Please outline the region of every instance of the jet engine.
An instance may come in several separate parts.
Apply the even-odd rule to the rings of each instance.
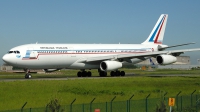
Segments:
[[[122,63],[117,61],[104,61],[100,63],[100,69],[103,71],[110,71],[118,69],[122,67]]]
[[[157,63],[161,65],[167,65],[173,63],[177,61],[177,58],[171,55],[160,55],[156,57]]]

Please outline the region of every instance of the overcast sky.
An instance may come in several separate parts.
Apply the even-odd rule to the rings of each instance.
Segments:
[[[143,42],[148,36],[155,24],[161,14],[169,14],[164,40],[163,44],[173,45],[191,42],[196,42],[196,44],[177,48],[175,49],[196,48],[200,48],[200,0],[159,0],[120,0],[70,0],[71,1],[65,0],[0,0],[0,57],[1,57],[12,48],[19,45],[33,43],[109,43],[124,43],[137,44]],[[200,51],[198,52],[192,52],[184,54],[183,55],[191,56],[192,64],[197,64],[197,59],[200,58]],[[0,65],[4,63],[1,58]]]

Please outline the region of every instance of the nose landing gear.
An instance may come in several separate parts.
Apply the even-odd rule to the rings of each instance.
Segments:
[[[30,73],[26,73],[25,75],[25,79],[30,79],[32,77]]]
[[[25,73],[26,71],[25,78],[26,79],[30,79],[32,77],[30,73],[30,70],[28,69],[24,69]]]

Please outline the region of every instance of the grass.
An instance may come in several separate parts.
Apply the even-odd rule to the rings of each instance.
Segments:
[[[160,76],[168,74],[170,75],[173,74],[196,74],[196,75],[200,74],[200,70],[183,70],[167,69],[156,69],[152,71],[143,70],[137,69],[121,69],[119,70],[123,71],[121,70],[126,71],[127,74],[138,75],[150,75],[148,74],[155,75],[160,75]],[[78,70],[60,70],[62,71],[54,72],[54,74],[40,74],[32,73],[32,78],[55,78],[72,77],[76,77],[77,75]],[[24,78],[25,73],[18,73],[4,72],[0,72],[0,79],[20,79]],[[99,76],[99,75],[97,71],[98,70],[91,70],[92,74],[92,76]],[[110,73],[108,73],[108,78],[110,75]]]
[[[127,73],[132,73],[141,75],[141,77],[112,77],[97,79],[98,78],[90,79],[79,79],[57,80],[38,80],[16,81],[0,81],[0,110],[5,110],[20,109],[25,102],[28,102],[25,108],[45,107],[48,102],[53,98],[58,98],[62,105],[70,104],[76,97],[75,104],[89,103],[94,98],[96,98],[94,102],[109,102],[115,95],[116,97],[115,101],[123,101],[128,99],[134,94],[133,100],[142,99],[146,98],[147,94],[151,94],[149,98],[158,98],[164,93],[168,92],[167,96],[174,96],[180,91],[182,91],[181,95],[190,95],[196,89],[196,94],[200,94],[200,77],[196,76],[187,77],[147,77],[142,75],[151,73],[152,74],[159,74],[162,76],[162,74],[194,74],[198,75],[200,71],[198,70],[185,71],[177,70],[158,70],[149,72],[147,71],[136,70],[126,69]],[[65,70],[60,74],[53,75],[47,74],[48,75],[40,74],[33,74],[33,78],[52,77],[68,77],[75,76],[77,71],[73,70]],[[0,73],[0,78],[24,78],[24,74],[2,73],[4,72]],[[92,70],[94,77],[99,75]]]

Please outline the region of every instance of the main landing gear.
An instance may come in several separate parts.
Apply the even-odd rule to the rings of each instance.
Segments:
[[[24,69],[25,73],[26,71],[25,78],[26,79],[30,79],[31,77],[30,70],[28,69]]]
[[[107,72],[103,71],[99,71],[99,76],[102,77],[106,77],[107,76]]]
[[[125,76],[125,72],[124,71],[120,71],[116,70],[118,71],[111,71],[110,74],[112,76]]]
[[[82,70],[78,72],[77,75],[79,77],[91,77],[92,75],[93,74],[89,71]]]
[[[112,71],[110,72],[110,76],[114,77],[115,76],[125,76],[125,72],[123,71],[115,70],[117,71]],[[100,78],[101,77],[106,77],[107,76],[107,72],[98,70]]]
[[[80,70],[77,74],[78,77],[91,77],[92,75],[92,73],[90,71]],[[125,76],[125,72],[123,71],[115,70],[117,71],[112,71],[110,72],[110,76],[114,77],[115,76]],[[102,77],[106,77],[107,76],[107,72],[106,71],[102,71],[99,69],[98,68],[99,76]]]

